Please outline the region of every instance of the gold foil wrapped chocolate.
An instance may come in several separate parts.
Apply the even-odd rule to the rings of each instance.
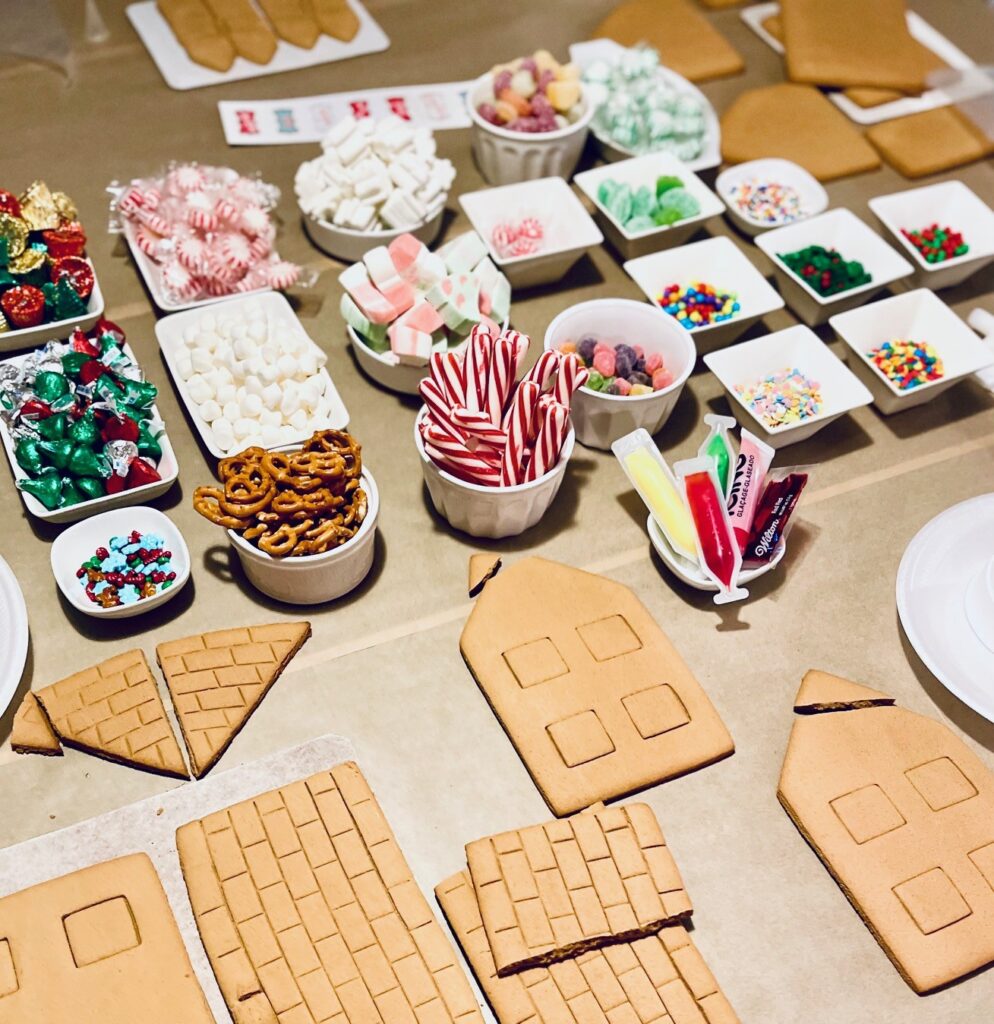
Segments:
[[[19,198],[23,218],[31,231],[37,231],[58,228],[61,222],[60,216],[49,187],[42,181],[34,181]]]
[[[21,254],[9,260],[7,267],[8,271],[13,275],[27,274],[41,267],[46,262],[46,255],[44,251],[32,248],[26,248]]]
[[[24,252],[28,236],[28,225],[24,219],[16,217],[0,211],[0,237],[6,241],[8,259],[13,259],[19,256]]]
[[[78,211],[76,206],[72,199],[65,193],[60,191],[56,191],[52,193],[52,199],[62,224],[76,221],[78,217]]]
[[[10,327],[8,322],[4,314],[0,310],[0,334],[9,331]]]

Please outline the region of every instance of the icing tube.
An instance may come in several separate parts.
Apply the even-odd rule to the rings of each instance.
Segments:
[[[748,598],[748,591],[737,585],[742,558],[728,515],[724,498],[712,458],[699,457],[678,462],[674,468],[681,483],[696,530],[696,541],[700,566],[705,575],[717,585],[718,592],[713,599],[717,605]]]
[[[744,551],[748,540],[757,505],[775,450],[743,427],[741,431],[740,447],[730,487],[727,492],[727,509],[740,551]]]
[[[709,413],[703,417],[703,422],[711,428],[707,437],[698,450],[698,457],[709,457],[714,459],[718,480],[724,495],[728,495],[731,478],[731,468],[737,462],[733,446],[728,432],[736,426],[736,420],[732,417]]]
[[[749,537],[742,556],[748,563],[762,565],[771,561],[780,546],[784,544],[792,521],[792,517],[808,479],[808,472],[802,467],[791,467],[771,472],[758,504]]]
[[[653,516],[674,551],[695,564],[698,560],[693,521],[673,474],[645,429],[639,429],[613,442],[612,450],[632,484]]]

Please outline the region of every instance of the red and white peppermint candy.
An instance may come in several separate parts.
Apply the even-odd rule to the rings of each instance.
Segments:
[[[517,226],[518,237],[524,237],[532,240],[539,241],[544,238],[544,228],[541,221],[535,217],[524,217]]]
[[[143,205],[150,210],[157,210],[161,202],[162,197],[161,192],[157,187],[152,186],[145,190],[143,196]]]
[[[249,178],[240,176],[228,186],[228,191],[233,201],[242,205],[254,205],[259,206],[264,203],[264,194],[265,190],[259,182]]]
[[[238,206],[228,198],[222,196],[216,202],[214,206],[214,211],[219,221],[233,226],[237,225],[241,212]]]
[[[507,432],[507,441],[501,465],[501,486],[514,486],[524,481],[525,461],[526,448],[536,410],[540,390],[536,382],[524,381],[516,388],[509,407],[505,425]]]
[[[221,236],[219,254],[224,264],[235,269],[245,271],[253,262],[249,241],[241,234],[234,232],[229,232]]]
[[[139,226],[136,230],[135,235],[135,243],[141,252],[149,256],[155,258],[158,250],[158,245],[162,240],[160,236],[156,235],[143,226]]]
[[[507,434],[501,427],[494,424],[486,412],[474,411],[463,408],[454,408],[450,414],[454,424],[471,437],[493,448],[501,448],[506,444]]]
[[[536,362],[523,379],[536,382],[543,391],[556,370],[559,360],[559,354],[552,350],[544,350],[539,356]]]
[[[552,401],[541,411],[541,421],[530,461],[525,472],[525,482],[533,481],[551,471],[558,463],[562,447],[569,430],[569,410],[562,404]]]
[[[496,486],[500,479],[500,468],[485,462],[464,448],[461,450],[447,446],[440,447],[431,443],[425,443],[426,454],[443,470],[459,478],[473,483]]]
[[[430,378],[423,378],[419,385],[419,392],[428,410],[429,417],[437,424],[453,436],[458,437],[464,436],[462,432],[455,424],[451,416],[451,407],[440,385],[434,380]]]
[[[123,216],[132,217],[136,216],[138,211],[145,203],[145,196],[142,190],[138,187],[133,185],[123,193],[118,201],[118,209]]]
[[[239,289],[230,282],[216,276],[207,275],[199,278],[201,288],[211,297],[219,297],[231,294]]]
[[[159,213],[155,211],[139,208],[136,213],[137,219],[151,231],[163,237],[171,237],[173,233],[173,227],[172,223]]]
[[[254,261],[259,262],[269,255],[272,250],[270,239],[264,235],[259,235],[251,240],[249,244],[250,252]]]
[[[505,255],[515,258],[533,254],[539,250],[540,245],[538,241],[532,238],[524,236],[518,236],[510,245],[506,251]]]
[[[477,323],[472,330],[467,347],[464,366],[464,374],[466,390],[465,406],[467,410],[477,412],[485,408],[487,377],[490,355],[494,339],[487,329]]]
[[[179,239],[176,243],[175,249],[177,260],[187,269],[196,274],[202,274],[207,267],[207,259],[208,249],[204,240],[190,236]]]
[[[168,174],[166,180],[167,190],[176,195],[183,195],[200,188],[206,183],[206,174],[201,168],[193,164],[183,164],[172,169]]]
[[[178,300],[184,301],[194,298],[199,290],[198,282],[189,271],[177,262],[174,262],[161,267],[161,282],[165,291]]]
[[[279,290],[291,287],[300,278],[301,268],[297,265],[287,260],[278,260],[263,267],[266,282],[274,289]]]
[[[216,231],[219,225],[219,220],[213,210],[205,210],[195,206],[187,208],[186,215],[186,222],[195,230],[203,233],[207,233]]]
[[[265,234],[269,225],[269,214],[259,206],[255,205],[248,205],[242,210],[238,225],[241,230],[252,238]]]

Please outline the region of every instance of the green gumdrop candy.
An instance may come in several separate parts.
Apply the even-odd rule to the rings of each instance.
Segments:
[[[636,190],[633,195],[632,208],[632,217],[649,216],[655,205],[655,201],[652,193],[647,186],[642,186]]]
[[[101,477],[109,477],[110,470],[106,459],[97,455],[91,450],[84,446],[77,446],[72,450],[67,467],[74,476]]]
[[[138,451],[140,455],[147,456],[158,462],[162,456],[162,449],[159,441],[162,431],[155,435],[153,435],[146,422],[139,425],[139,432],[137,442]]]
[[[106,488],[104,482],[100,479],[88,477],[81,477],[75,481],[78,490],[83,493],[86,499],[90,499],[102,497],[106,494]]]
[[[68,378],[63,374],[52,371],[40,371],[36,375],[33,387],[36,397],[45,402],[51,402],[63,396],[68,392],[70,387]]]
[[[621,185],[612,196],[607,208],[613,218],[623,224],[631,217],[632,213],[633,198],[631,188],[626,185]]]
[[[69,426],[68,437],[77,444],[91,446],[100,438],[100,430],[92,413],[88,412]]]
[[[656,196],[659,197],[671,189],[683,187],[683,182],[679,177],[670,175],[665,175],[657,178],[656,185]]]
[[[625,229],[631,234],[654,229],[657,225],[653,216],[636,216],[631,218],[625,225]]]
[[[708,443],[705,449],[705,454],[714,460],[716,470],[719,483],[723,492],[727,494],[729,477],[730,461],[728,449],[721,436],[715,435]]]
[[[85,494],[80,490],[75,482],[70,477],[63,477],[62,482],[61,503],[62,507],[67,507],[88,500]]]
[[[19,489],[34,496],[49,510],[53,510],[59,507],[61,503],[62,480],[56,475],[52,473],[33,479],[18,480],[17,485]]]
[[[19,440],[15,447],[15,458],[19,466],[28,473],[34,475],[40,473],[43,466],[43,462],[39,447],[39,442],[34,437],[24,437]]]
[[[69,416],[63,412],[38,420],[35,425],[35,429],[44,440],[56,440],[65,437],[69,424]]]
[[[658,208],[651,217],[657,226],[667,226],[677,222],[681,218],[678,212],[672,209]]]
[[[50,465],[60,470],[67,469],[74,445],[72,440],[66,439],[40,442],[39,446]]]
[[[591,370],[587,381],[586,386],[591,389],[597,391],[603,390],[607,383],[606,379],[602,374],[595,370]]]
[[[62,357],[61,362],[63,371],[67,376],[78,377],[82,366],[84,363],[91,361],[92,357],[86,353],[80,352],[70,352]]]
[[[659,209],[664,210],[672,210],[677,212],[679,219],[695,216],[700,213],[700,205],[697,199],[685,189],[681,187],[668,190],[659,198]]]

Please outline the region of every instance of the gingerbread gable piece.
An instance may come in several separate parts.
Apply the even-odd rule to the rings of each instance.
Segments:
[[[929,992],[994,962],[994,776],[956,735],[942,723],[881,701],[885,696],[824,673],[809,673],[799,691],[795,718],[779,782],[778,797],[792,820],[835,878],[908,984],[918,993]],[[813,693],[824,713],[810,714]]]
[[[631,590],[614,581],[541,558],[529,557],[515,563],[490,581],[478,597],[461,636],[460,647],[467,664],[554,814],[561,816],[577,811],[598,800],[612,799],[707,765],[734,752],[734,743],[712,703],[672,644]]]
[[[12,1024],[56,1024],[75,1020],[114,1024],[214,1024],[160,882],[147,855],[137,854],[98,864],[0,899],[0,1021]]]

